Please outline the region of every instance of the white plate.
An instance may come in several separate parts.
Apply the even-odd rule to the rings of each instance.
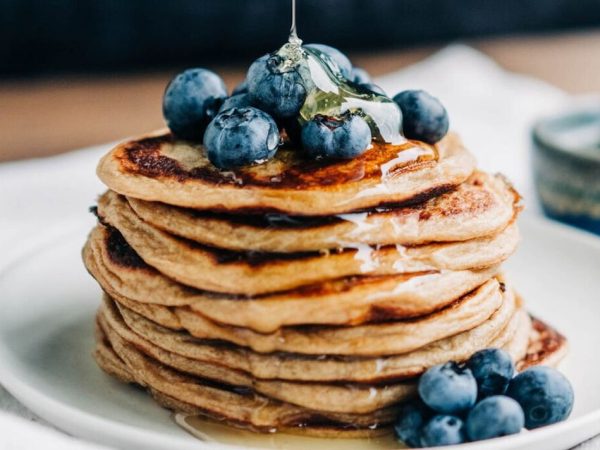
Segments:
[[[88,229],[81,228],[60,238],[55,236],[4,267],[0,275],[0,382],[23,403],[46,420],[74,435],[105,444],[125,448],[168,449],[213,449],[234,447],[213,442],[200,442],[175,425],[168,412],[155,405],[143,391],[113,381],[98,369],[90,356],[93,342],[93,316],[101,295],[98,286],[85,271],[80,260],[80,251]],[[573,416],[564,423],[520,435],[466,445],[480,449],[497,449],[520,448],[549,450],[568,448],[600,432],[600,367],[598,350],[600,345],[600,239],[555,224],[529,219],[521,223],[523,241],[520,251],[508,262],[509,274],[533,312],[557,327],[570,338],[571,352],[561,367],[573,383],[577,395]],[[323,441],[315,441],[315,448],[323,448]]]

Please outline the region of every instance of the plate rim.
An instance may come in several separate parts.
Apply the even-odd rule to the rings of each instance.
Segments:
[[[6,361],[10,360],[12,352],[4,341],[0,339],[0,384],[12,395],[35,414],[48,422],[80,439],[103,445],[120,447],[134,445],[143,445],[147,448],[162,448],[224,450],[244,449],[238,445],[166,435],[162,433],[102,417],[62,402],[19,379],[18,374],[11,371]],[[476,447],[483,450],[515,448],[525,448],[542,440],[559,437],[570,445],[576,445],[600,433],[600,404],[597,409],[573,419],[546,427],[512,436],[446,447],[450,450],[456,450]],[[9,257],[5,260],[0,260],[0,287],[5,283],[10,283],[10,272],[26,262],[37,253],[55,245],[60,245],[76,231],[83,231],[83,226],[89,225],[83,221],[62,234],[51,230],[45,232],[36,243]],[[525,214],[520,220],[526,226],[547,229],[563,238],[579,241],[600,251],[600,238],[593,234],[558,222]]]

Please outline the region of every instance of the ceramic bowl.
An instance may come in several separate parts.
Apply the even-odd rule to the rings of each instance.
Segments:
[[[535,186],[543,209],[546,215],[554,219],[600,234],[600,98],[579,103],[563,113],[540,120],[533,128],[532,134],[533,144],[533,165]]]

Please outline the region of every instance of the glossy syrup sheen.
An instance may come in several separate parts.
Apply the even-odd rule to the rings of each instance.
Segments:
[[[307,94],[299,115],[299,121],[301,125],[317,115],[322,115],[330,117],[338,117],[347,112],[351,112],[362,116],[367,122],[372,132],[373,139],[377,142],[398,145],[406,142],[400,131],[402,127],[402,114],[397,104],[387,96],[380,94],[350,81],[343,76],[338,67],[328,55],[313,47],[302,47],[302,40],[298,37],[296,21],[296,0],[292,0],[292,21],[288,41],[276,52],[272,53],[271,64],[271,70],[282,72],[296,71],[301,77]]]
[[[313,449],[342,450],[373,450],[405,448],[402,444],[396,441],[391,433],[378,437],[363,439],[333,438],[319,438],[281,433],[257,433],[206,420],[196,416],[192,416],[179,413],[175,414],[174,418],[177,424],[194,436],[205,442],[216,442],[229,445],[236,445],[243,448],[278,449],[283,450],[304,450]]]
[[[306,89],[306,98],[300,110],[299,120],[300,124],[304,124],[315,116],[320,115],[331,117],[339,117],[348,112],[362,116],[370,126],[373,138],[377,142],[398,145],[405,143],[406,139],[400,133],[402,126],[402,115],[400,109],[392,99],[351,82],[342,76],[336,64],[324,53],[312,47],[302,47],[300,39],[292,39],[271,56],[272,70],[282,73],[295,71],[300,77]]]
[[[412,167],[424,162],[436,162],[440,157],[435,147],[416,141],[407,141],[401,134],[402,112],[392,99],[355,84],[344,78],[335,63],[325,54],[313,48],[304,47],[296,32],[295,5],[293,1],[292,6],[292,24],[288,42],[271,55],[270,69],[282,73],[294,71],[299,75],[306,90],[306,98],[300,110],[298,121],[301,126],[316,115],[340,117],[349,112],[363,117],[371,129],[373,139],[371,147],[361,156],[348,160],[314,160],[307,158],[299,148],[288,145],[279,149],[275,158],[266,162],[229,171],[220,171],[209,162],[201,146],[174,141],[172,136],[157,136],[133,142],[126,146],[120,163],[124,169],[150,177],[173,177],[180,181],[195,179],[214,184],[230,184],[239,186],[301,189],[320,188],[380,177],[382,181],[403,168]],[[194,161],[191,165],[183,165],[181,160]],[[195,161],[193,155],[198,155]]]
[[[314,86],[310,91],[300,112],[300,118],[303,123],[318,114],[329,116],[337,116],[348,111],[361,115],[368,123],[372,131],[373,139],[377,142],[398,145],[405,143],[406,139],[400,133],[402,125],[402,115],[398,106],[389,98],[349,82],[338,74],[333,73],[324,61],[324,55],[313,49],[306,49],[306,59],[309,73]]]
[[[201,145],[176,140],[170,133],[127,142],[116,155],[122,169],[129,172],[153,178],[172,178],[182,182],[190,180],[198,180],[208,184],[221,185],[236,185],[242,187],[261,187],[291,189],[307,189],[341,185],[364,180],[375,180],[383,182],[405,171],[419,168],[423,165],[435,163],[438,158],[438,152],[435,146],[415,141],[408,141],[400,145],[373,142],[371,148],[358,157],[347,160],[316,160],[308,158],[303,152],[292,146],[283,146],[277,153],[274,159],[259,165],[242,167],[231,171],[221,171],[210,163]]]
[[[303,286],[286,291],[290,297],[301,297],[309,302],[311,298],[317,298],[323,296],[342,293],[359,286],[365,286],[387,280],[394,280],[400,283],[429,276],[437,276],[439,273],[430,271],[401,275],[359,276],[354,276],[331,280],[316,284]],[[136,270],[146,270],[153,271],[128,244],[118,230],[110,226],[106,226],[104,244],[106,252],[112,263],[125,269]],[[378,322],[396,319],[411,319],[414,315],[400,306],[387,307],[383,305],[373,305],[363,316],[355,319],[356,323],[373,322]],[[269,298],[272,294],[266,294],[250,297],[242,295],[228,294],[219,294],[187,288],[208,297],[220,299],[226,298],[242,301],[259,300],[263,298]],[[382,298],[393,295],[397,287],[390,290],[378,291],[368,296],[374,298]]]

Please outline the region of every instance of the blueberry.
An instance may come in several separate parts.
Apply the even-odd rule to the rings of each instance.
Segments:
[[[278,119],[288,118],[297,116],[306,98],[306,89],[296,67],[289,67],[285,65],[282,57],[276,54],[270,54],[257,59],[250,67],[247,75],[248,91],[252,103]]]
[[[403,404],[400,407],[397,418],[393,425],[396,438],[408,446],[415,448],[420,447],[420,435],[422,427],[424,426],[432,415],[432,413],[423,402],[417,399],[416,401]]]
[[[222,104],[218,112],[226,111],[225,110],[233,108],[244,108],[252,105],[251,104],[250,99],[248,94],[236,94],[226,99]]]
[[[537,366],[528,369],[517,375],[510,383],[506,394],[516,400],[521,406],[525,414],[525,426],[529,429],[533,429],[565,420],[571,413],[574,400],[574,393],[571,385],[567,378],[555,369],[545,366]]]
[[[350,81],[351,81],[357,84],[367,84],[372,82],[372,81],[371,77],[367,71],[361,68],[357,67],[353,67],[351,72]]]
[[[336,118],[319,115],[316,116],[305,124],[302,129],[301,136],[302,145],[309,155],[315,158],[319,157],[347,159],[355,157],[363,153],[369,146],[371,142],[371,131],[367,123],[361,116],[346,114],[340,118]]]
[[[393,99],[401,109],[403,116],[403,130],[405,137],[433,144],[442,139],[447,133],[449,126],[449,120],[447,112],[439,100],[426,92],[421,90],[407,90],[396,95]]]
[[[422,428],[420,440],[421,447],[433,447],[451,445],[456,445],[465,442],[464,422],[458,417],[449,415],[436,415]]]
[[[166,89],[163,100],[163,114],[168,126],[176,136],[186,139],[201,139],[206,127],[216,114],[222,102],[227,96],[226,88],[220,77],[207,69],[197,68],[187,70],[179,74],[171,80]]]
[[[524,424],[524,416],[523,411],[519,404],[511,398],[500,395],[489,397],[479,402],[469,413],[466,420],[466,432],[469,439],[475,441],[489,439],[519,433]]]
[[[314,43],[312,44],[308,44],[303,46],[310,49],[315,50],[328,56],[337,66],[342,76],[348,79],[352,79],[352,64],[347,56],[337,49],[327,45]]]
[[[444,414],[458,414],[471,408],[475,403],[477,396],[477,383],[471,372],[468,368],[461,366],[454,362],[447,363],[434,366],[427,370],[421,377],[418,384],[418,391],[423,401],[431,408],[435,411]]]
[[[204,144],[210,161],[216,166],[222,169],[228,169],[264,161],[273,157],[279,144],[279,132],[276,124],[270,116],[257,108],[248,107],[246,108],[232,108],[218,114],[207,128],[204,138]]]
[[[247,80],[244,80],[235,87],[232,92],[232,96],[234,96],[240,94],[247,93],[248,91],[248,85]]]
[[[478,384],[478,388],[479,398],[484,398],[493,395],[497,395],[505,393],[509,383],[513,376],[515,371],[515,366],[511,357],[506,351],[496,348],[489,348],[477,352],[471,356],[467,363],[467,367],[470,369]]]
[[[362,87],[363,88],[381,95],[387,96],[387,95],[383,89],[377,85],[372,83],[364,83],[358,85]]]

